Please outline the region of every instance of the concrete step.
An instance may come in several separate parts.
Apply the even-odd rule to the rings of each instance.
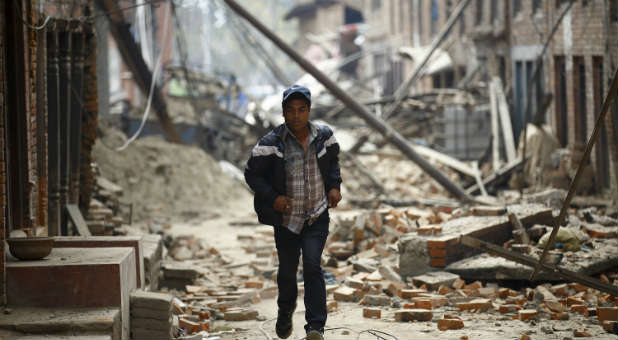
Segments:
[[[41,339],[68,339],[77,338],[100,339],[121,339],[121,314],[119,308],[55,308],[9,307],[11,313],[0,316],[0,338]]]

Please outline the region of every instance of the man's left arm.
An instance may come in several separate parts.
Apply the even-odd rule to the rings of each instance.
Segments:
[[[339,157],[340,147],[334,135],[331,130],[331,136],[327,140],[325,144],[326,149],[330,162],[325,183],[327,189],[329,205],[330,208],[335,208],[341,199],[340,186],[342,181],[340,172]]]

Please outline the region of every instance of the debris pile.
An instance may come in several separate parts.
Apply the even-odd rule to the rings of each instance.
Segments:
[[[99,179],[96,183],[111,182],[123,190],[116,191],[119,201],[132,204],[133,220],[138,221],[158,216],[186,219],[215,216],[218,210],[229,206],[238,198],[250,193],[222,171],[217,161],[197,147],[173,144],[157,137],[145,137],[135,141],[125,150],[117,151],[108,147],[99,139],[94,147],[93,154],[100,170],[100,176],[106,180]]]

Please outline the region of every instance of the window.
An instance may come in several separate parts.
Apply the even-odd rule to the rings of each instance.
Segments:
[[[610,8],[609,9],[610,15],[610,19],[612,23],[614,23],[618,22],[618,0],[611,0],[609,3]]]
[[[607,129],[606,131],[605,125],[601,130],[598,142],[595,145],[596,153],[597,187],[597,191],[600,192],[604,189],[608,188],[610,184],[610,178],[609,169],[610,167]],[[593,84],[595,121],[600,113],[604,96],[604,81],[603,58],[602,56],[593,56]]]
[[[496,1],[490,1],[490,19],[492,24],[496,22],[497,18],[497,8],[498,2]]]
[[[432,0],[431,15],[431,34],[432,36],[436,34],[437,30],[438,22],[439,18],[439,14],[438,9],[439,11],[438,1],[436,0]]]
[[[417,15],[418,33],[421,40],[422,42],[423,38],[423,14],[422,16],[423,10],[423,1],[421,0],[417,0]]]
[[[476,11],[475,20],[475,24],[478,25],[482,24],[483,20],[483,11],[484,1],[482,0],[476,0],[476,5],[475,9]]]
[[[513,16],[516,16],[521,11],[522,3],[521,5],[521,0],[513,0]]]
[[[372,10],[376,10],[380,9],[382,5],[381,0],[372,0]]]
[[[586,90],[585,67],[584,57],[580,56],[573,56],[573,87],[575,103],[574,102],[576,137],[576,141],[583,144],[587,142],[587,115]]]
[[[541,1],[539,0],[533,0],[532,3],[532,13],[535,13],[540,10]]]
[[[567,101],[566,94],[566,77],[565,56],[554,56],[554,83],[556,96],[554,101],[555,113],[555,117],[557,136],[562,147],[566,147],[568,140]]]

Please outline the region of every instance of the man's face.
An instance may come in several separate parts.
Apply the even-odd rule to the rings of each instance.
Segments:
[[[287,126],[293,132],[299,132],[303,130],[307,125],[309,118],[310,113],[310,109],[305,100],[301,99],[292,99],[287,101],[284,107],[283,111],[283,115]]]

